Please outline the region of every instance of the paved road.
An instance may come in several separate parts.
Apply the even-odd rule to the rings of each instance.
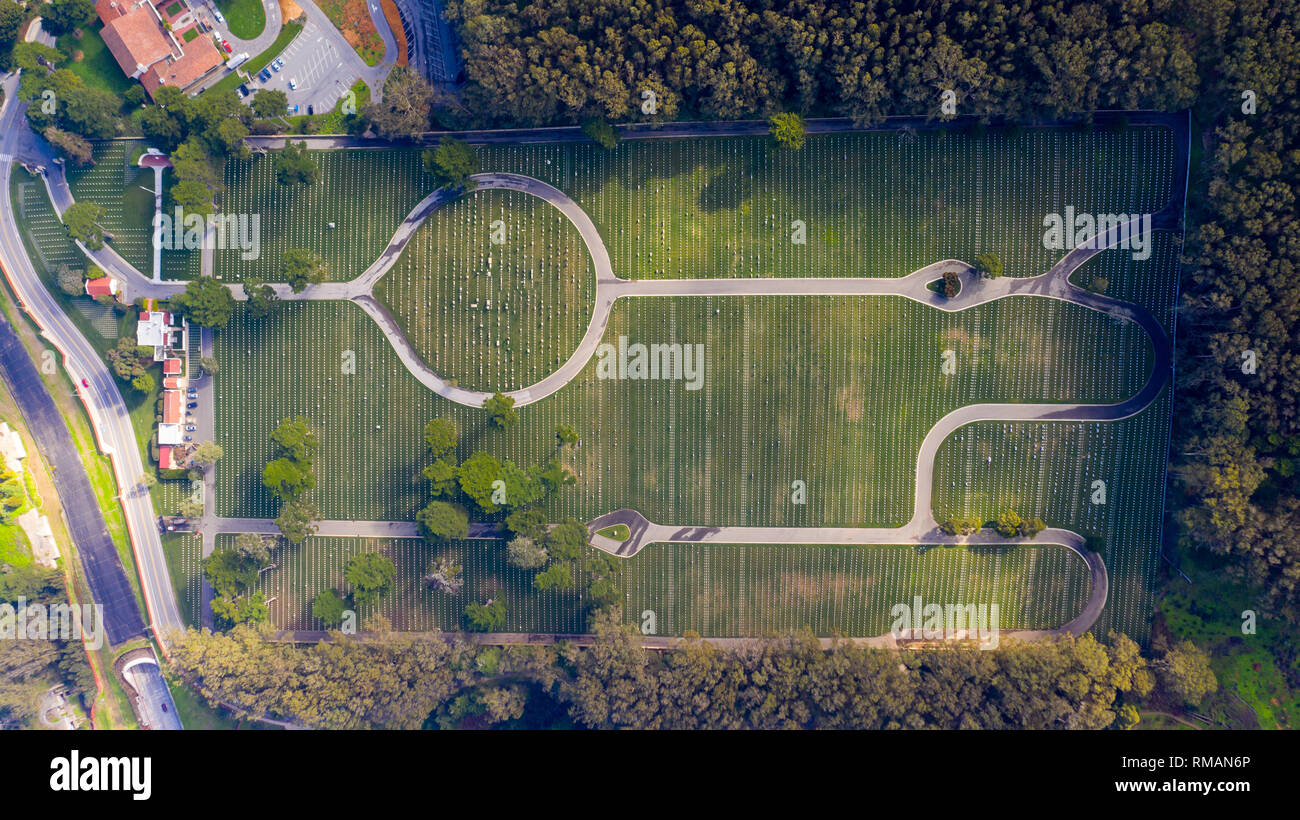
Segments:
[[[87,409],[100,450],[110,457],[118,487],[123,490],[122,503],[147,606],[150,625],[164,647],[167,634],[183,626],[156,525],[156,519],[149,494],[136,486],[144,470],[128,411],[115,380],[98,354],[77,330],[42,283],[25,251],[8,197],[12,161],[15,157],[51,168],[52,154],[43,140],[34,139],[24,120],[25,105],[16,100],[17,75],[4,78],[5,104],[0,113],[0,188],[6,204],[0,210],[0,264],[21,305],[63,357],[63,364]],[[65,510],[88,506],[65,501]],[[34,146],[41,152],[32,156]],[[91,386],[82,388],[83,379]],[[132,269],[136,277],[146,278]]]
[[[144,635],[145,626],[139,612],[135,597],[77,449],[65,421],[45,387],[33,362],[9,323],[0,316],[0,374],[14,395],[39,452],[48,464],[65,513],[70,534],[77,549],[93,600],[104,607],[106,633],[110,643],[116,645]],[[4,259],[7,272],[10,253],[8,235],[0,233],[0,259]]]

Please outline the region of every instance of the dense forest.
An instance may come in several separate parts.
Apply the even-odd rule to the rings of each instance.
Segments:
[[[1293,333],[1300,315],[1300,293],[1289,284],[1300,271],[1300,235],[1296,222],[1300,57],[1298,0],[1111,0],[1104,2],[953,0],[946,2],[836,2],[832,0],[566,0],[521,6],[510,0],[450,0],[447,12],[462,36],[467,78],[462,113],[440,112],[443,121],[522,125],[768,116],[780,111],[847,116],[866,126],[892,114],[943,117],[941,93],[955,90],[956,114],[1034,123],[1104,109],[1193,110],[1200,175],[1192,176],[1179,322],[1170,533],[1186,546],[1229,557],[1230,569],[1261,591],[1260,610],[1300,621],[1300,354]],[[654,114],[645,113],[642,91],[655,95]]]
[[[1181,109],[1195,102],[1198,79],[1191,35],[1177,24],[1186,10],[1172,0],[1078,3],[1047,0],[924,2],[813,0],[558,0],[517,5],[513,0],[449,0],[446,13],[461,33],[468,82],[466,105],[483,119],[530,125],[555,124],[593,117],[619,121],[744,118],[794,109],[806,115],[844,115],[868,125],[893,114],[941,115],[941,92],[954,90],[958,114],[999,115],[1026,121],[1109,108]],[[644,104],[647,90],[654,95],[653,113]]]
[[[1217,685],[1205,655],[1187,644],[1168,647],[1149,660],[1129,638],[1114,635],[1106,646],[1090,637],[1037,644],[1007,643],[997,651],[934,650],[902,653],[843,645],[826,652],[809,634],[757,641],[743,649],[721,650],[697,640],[662,653],[643,650],[638,633],[612,608],[593,618],[594,645],[479,647],[451,635],[392,633],[381,620],[370,624],[366,641],[333,634],[333,641],[298,648],[264,639],[269,633],[245,624],[221,635],[191,631],[173,646],[173,664],[210,702],[226,704],[239,717],[271,717],[319,728],[387,728],[520,726],[543,715],[547,726],[662,729],[719,728],[1099,728],[1131,726],[1138,721],[1138,707],[1152,697],[1195,704]]]

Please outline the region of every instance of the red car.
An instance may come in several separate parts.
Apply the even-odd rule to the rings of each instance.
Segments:
[[[82,381],[82,386],[86,388],[90,388],[90,386],[87,380],[83,378]]]
[[[222,40],[221,44],[223,48],[228,54],[232,52],[232,47],[227,40]]]

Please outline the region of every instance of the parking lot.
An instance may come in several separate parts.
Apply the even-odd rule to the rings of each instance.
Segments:
[[[247,84],[250,91],[254,93],[261,88],[277,89],[286,92],[290,108],[298,104],[297,114],[306,114],[308,105],[314,106],[316,113],[323,113],[332,109],[335,103],[351,86],[359,76],[343,58],[331,38],[326,36],[315,21],[309,21],[304,29],[278,57],[283,61],[283,67],[278,71],[271,70],[271,77],[263,82],[260,76]],[[290,88],[290,81],[294,82],[295,88]]]

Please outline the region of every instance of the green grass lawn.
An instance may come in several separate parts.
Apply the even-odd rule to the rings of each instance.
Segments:
[[[240,39],[247,40],[253,39],[262,33],[266,25],[265,11],[261,0],[217,0],[217,6],[226,18],[226,24],[231,34]]]
[[[714,636],[759,635],[808,627],[819,635],[878,635],[890,631],[892,606],[922,600],[998,605],[1000,629],[1054,627],[1075,616],[1088,595],[1088,569],[1073,551],[1049,545],[999,549],[734,545],[656,545],[623,562],[620,583],[627,621],[640,625],[652,611],[656,635],[682,635],[687,629]],[[509,608],[505,630],[556,633],[585,631],[582,596],[577,589],[538,592],[531,587],[532,573],[508,565],[503,541],[464,541],[435,546],[413,540],[378,540],[312,537],[300,547],[282,546],[274,556],[275,567],[261,575],[258,588],[270,602],[272,623],[279,628],[324,629],[310,612],[312,598],[321,590],[335,588],[346,594],[351,591],[342,574],[347,561],[358,553],[378,550],[391,557],[398,569],[395,587],[376,607],[357,611],[362,621],[376,610],[401,630],[460,629],[466,603],[504,595]],[[423,579],[431,563],[450,556],[462,565],[465,587],[458,596],[431,588]],[[573,562],[574,578],[583,578],[585,558]],[[219,546],[233,546],[233,535],[218,537]]]
[[[404,218],[434,187],[423,168],[419,151],[407,149],[313,152],[320,168],[320,179],[313,186],[282,187],[275,178],[273,157],[264,154],[245,161],[232,159],[226,163],[225,180],[226,190],[221,199],[222,209],[234,213],[256,213],[260,214],[261,256],[246,262],[237,250],[217,250],[214,255],[216,276],[237,280],[252,276],[268,281],[282,281],[281,264],[283,251],[291,247],[310,248],[325,259],[328,279],[339,281],[355,278],[379,256]]]
[[[434,370],[468,388],[493,392],[519,389],[540,381],[569,357],[584,334],[595,303],[595,269],[577,228],[550,204],[520,191],[487,190],[471,193],[439,211],[421,227],[394,268],[381,279],[375,294],[391,311],[424,359]],[[475,354],[489,348],[499,355],[484,357]]]
[[[79,77],[86,85],[99,88],[109,92],[121,99],[126,90],[136,82],[125,75],[100,36],[101,24],[82,27],[82,38],[76,38],[70,33],[57,38],[57,47],[69,58],[66,67]],[[74,62],[72,58],[78,50],[83,55],[81,60]]]
[[[985,401],[1113,402],[1137,392],[1149,374],[1152,350],[1142,331],[1073,304],[1020,296],[950,315],[897,297],[666,297],[619,301],[603,340],[704,345],[706,375],[700,391],[676,382],[604,381],[592,363],[561,392],[520,410],[519,426],[498,432],[481,411],[448,404],[418,384],[402,367],[375,324],[351,304],[292,303],[267,320],[238,318],[217,335],[217,436],[227,455],[217,470],[220,514],[272,518],[276,508],[259,482],[273,427],[286,415],[312,418],[323,441],[312,498],[329,518],[409,520],[429,499],[417,475],[425,463],[420,430],[429,418],[448,414],[462,430],[461,459],[480,448],[525,464],[550,457],[556,424],[574,424],[583,441],[562,455],[579,479],[548,511],[584,519],[628,505],[665,524],[898,526],[911,515],[916,448],[935,421],[953,408]],[[996,249],[1013,276],[1043,272],[1060,254],[1041,247],[1041,211],[1071,201],[1080,209],[1152,211],[1169,198],[1170,170],[1150,158],[1173,151],[1168,131],[1135,129],[1130,132],[1029,131],[977,141],[958,134],[919,135],[906,144],[894,133],[812,138],[802,155],[776,154],[755,139],[628,142],[612,153],[577,144],[482,149],[485,168],[536,175],[574,195],[598,225],[623,276],[898,276],[937,259]],[[1106,539],[1113,595],[1097,631],[1115,628],[1143,638],[1150,610],[1169,410],[1166,398],[1133,419],[1108,425],[971,425],[942,447],[936,477],[936,516],[968,510],[991,517],[1003,504]],[[227,166],[228,209],[262,212],[264,257],[248,265],[217,257],[226,277],[273,273],[282,247],[312,247],[330,260],[335,280],[354,277],[374,259],[402,218],[430,187],[414,150],[321,153],[322,183],[310,189],[279,189],[266,158]],[[435,367],[459,378],[520,380],[554,367],[568,352],[541,340],[559,305],[537,317],[543,326],[478,327],[447,300],[473,301],[458,282],[489,249],[476,234],[503,197],[481,195],[437,216],[382,293],[413,325]],[[1104,254],[1090,264],[1084,284],[1149,305],[1167,318],[1176,268],[1172,244],[1165,241],[1141,268]],[[686,589],[715,570],[680,563],[691,550],[672,547],[661,580],[629,574],[629,606],[650,606],[651,589]],[[685,604],[675,628],[741,629],[751,581],[732,595],[729,621]],[[1113,500],[1102,510],[1080,505],[1091,480],[1105,476]],[[810,243],[793,245],[786,234],[791,219],[805,219]],[[900,562],[875,580],[897,590],[906,571]],[[1025,614],[1026,622],[1066,621],[1073,610]],[[811,603],[800,618],[827,630],[835,627]],[[1035,601],[1076,601],[1070,582]],[[940,375],[940,356],[949,349],[957,356],[957,375]],[[958,591],[957,569],[943,569],[936,582]],[[759,561],[756,548],[735,548],[736,563]],[[807,504],[792,504],[793,481],[807,485]],[[574,623],[560,606],[546,623]],[[542,302],[561,298],[559,278]]]
[[[622,542],[630,538],[630,530],[627,525],[621,524],[611,526],[598,530],[596,534]]]
[[[183,32],[182,38],[185,43],[189,43],[196,39],[199,35],[199,32],[197,28],[190,28]]]

